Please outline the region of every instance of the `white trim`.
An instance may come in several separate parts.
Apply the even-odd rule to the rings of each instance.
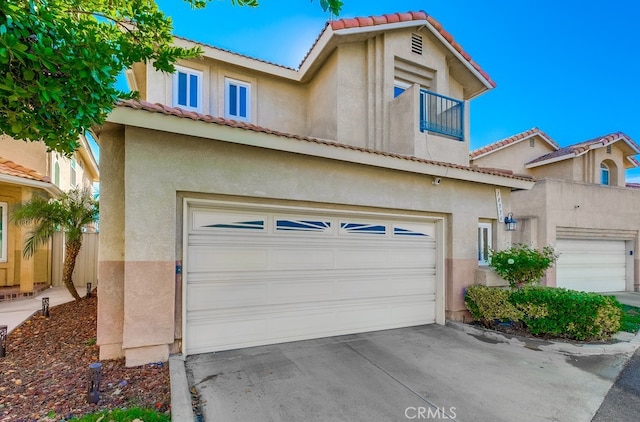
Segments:
[[[482,246],[486,245],[488,251],[492,249],[493,227],[493,223],[479,222],[478,225],[478,265],[483,266],[489,266],[490,260],[487,256],[487,260],[482,259],[483,254],[481,248]],[[481,236],[483,229],[487,229],[487,237]]]
[[[172,94],[172,105],[183,109],[201,112],[202,110],[203,94],[203,72],[195,69],[177,65],[175,66],[176,72],[172,74],[172,87],[173,85]],[[187,104],[178,104],[179,92],[179,80],[178,76],[180,72],[187,75],[187,85],[186,90],[187,100]],[[193,107],[188,105],[190,102],[190,76],[197,76],[197,82],[196,99],[197,107]]]
[[[15,176],[0,174],[0,182],[16,185],[25,186],[42,189],[44,190],[53,196],[57,196],[62,194],[62,190],[58,187],[52,183],[33,180]]]
[[[225,118],[241,121],[251,122],[252,97],[251,93],[252,87],[251,83],[228,77],[225,77],[224,84],[224,114]],[[229,88],[232,84],[238,88],[237,101],[238,112],[239,114],[240,103],[240,88],[243,87],[246,89],[246,96],[245,100],[246,104],[246,116],[234,115],[230,114],[230,95]]]
[[[7,262],[8,228],[8,217],[7,219],[8,211],[8,203],[4,202],[0,202],[1,213],[0,218],[0,262]]]
[[[182,247],[182,328],[181,351],[186,357],[189,353],[186,347],[188,334],[187,327],[187,296],[188,274],[186,270],[189,266],[188,259],[189,215],[190,206],[198,206],[217,207],[229,210],[252,211],[258,209],[269,212],[288,212],[292,213],[322,215],[330,216],[335,214],[346,215],[352,215],[364,218],[400,218],[407,221],[430,222],[435,224],[436,231],[435,235],[436,253],[435,264],[436,278],[435,307],[435,324],[445,325],[445,278],[444,274],[445,262],[445,219],[441,217],[393,212],[343,210],[338,208],[323,208],[270,204],[249,202],[229,201],[209,199],[183,198]]]

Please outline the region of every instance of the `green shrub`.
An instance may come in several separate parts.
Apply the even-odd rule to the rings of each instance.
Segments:
[[[510,293],[509,300],[516,308],[522,310],[524,315],[522,319],[531,333],[535,335],[549,335],[580,340],[608,338],[621,328],[622,308],[615,298],[603,296],[595,293],[588,293],[558,288],[535,286],[530,286]],[[542,306],[546,309],[546,314],[538,312]],[[530,311],[536,308],[536,312]]]
[[[524,317],[523,313],[514,306],[509,300],[510,291],[502,289],[489,287],[481,285],[475,285],[467,287],[464,298],[466,306],[475,320],[482,321],[491,325],[494,319],[518,321]]]
[[[501,251],[492,250],[490,253],[490,267],[494,269],[503,279],[507,281],[512,288],[519,288],[525,285],[539,283],[544,275],[546,270],[552,266],[556,261],[558,256],[552,247],[546,246],[539,250],[534,249],[527,245],[523,244],[516,244],[509,248]]]

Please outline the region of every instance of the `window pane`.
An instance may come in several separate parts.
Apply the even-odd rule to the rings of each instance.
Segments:
[[[237,86],[232,84],[228,84],[229,94],[229,114],[233,116],[237,116],[238,115],[237,110]]]
[[[243,86],[239,86],[239,107],[240,107],[238,115],[242,117],[247,117],[247,88]]]
[[[190,75],[189,82],[189,106],[192,107],[197,108],[198,106],[198,79],[197,75]]]
[[[178,72],[178,105],[187,106],[187,74],[182,72]]]
[[[397,86],[394,86],[394,98],[398,97],[401,94],[405,91],[405,89]]]

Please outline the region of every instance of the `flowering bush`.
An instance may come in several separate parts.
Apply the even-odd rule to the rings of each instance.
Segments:
[[[541,249],[534,249],[527,245],[523,244],[516,244],[507,249],[500,251],[490,250],[490,265],[503,279],[507,281],[512,288],[519,288],[525,285],[539,283],[548,268],[549,268],[556,262],[558,255],[551,246],[546,246]]]

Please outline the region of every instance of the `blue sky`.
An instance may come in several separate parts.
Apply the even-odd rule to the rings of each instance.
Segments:
[[[339,18],[423,10],[440,22],[497,84],[497,88],[471,101],[471,145],[473,149],[537,126],[562,146],[579,142],[620,130],[640,144],[640,2],[633,0],[547,0],[525,1],[503,0],[485,1],[463,0],[397,0],[391,1],[346,0]],[[318,0],[261,0],[258,8],[231,6],[231,0],[212,0],[205,10],[192,10],[180,0],[158,0],[159,7],[173,19],[175,34],[254,57],[296,68],[331,16],[321,10]],[[627,180],[640,181],[640,170],[628,171]]]

